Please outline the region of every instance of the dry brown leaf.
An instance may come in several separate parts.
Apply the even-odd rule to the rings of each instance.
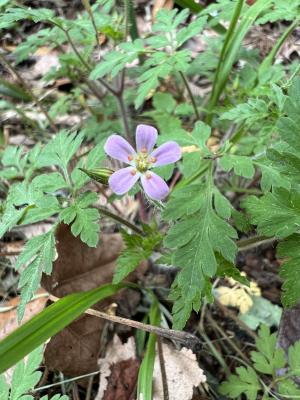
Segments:
[[[108,347],[104,358],[99,359],[100,376],[99,389],[95,400],[101,400],[108,399],[106,391],[113,392],[109,385],[113,383],[110,379],[114,369],[114,364],[116,366],[122,362],[130,360],[132,364],[136,366],[136,355],[135,342],[133,337],[130,337],[127,342],[123,344],[118,336],[115,334],[113,340]],[[122,385],[123,380],[121,380],[120,384]],[[114,397],[116,398],[119,400],[119,397]]]
[[[183,348],[179,351],[168,345],[163,343],[162,348],[166,373],[168,385],[169,400],[190,400],[193,396],[193,387],[207,381],[203,371],[199,366],[195,354],[189,349]],[[123,400],[127,400],[129,397],[105,397],[106,393],[112,391],[111,385],[117,384],[111,377],[114,365],[118,365],[116,375],[119,371],[119,367],[120,363],[130,359],[129,365],[133,364],[133,359],[135,359],[135,343],[132,337],[123,345],[117,335],[115,335],[112,343],[108,348],[105,358],[99,359],[100,373],[100,380],[99,391],[95,400],[109,400],[114,399]],[[164,398],[160,364],[158,355],[156,356],[153,377],[153,400],[160,400]],[[129,376],[133,379],[133,373]]]
[[[0,305],[0,340],[1,340],[14,330],[18,328],[17,317],[17,308],[19,304],[20,300],[19,296],[18,296]],[[46,303],[48,299],[48,293],[41,289],[38,292],[35,298],[26,305],[25,309],[25,313],[23,318],[22,323],[23,324],[44,309]]]
[[[101,234],[100,242],[97,248],[90,248],[79,239],[72,235],[69,226],[61,224],[58,229],[56,236],[58,257],[54,264],[51,276],[43,276],[42,285],[47,291],[57,297],[61,297],[74,292],[89,290],[111,282],[115,268],[115,262],[124,245],[120,234]],[[98,367],[97,360],[101,342],[101,336],[105,321],[91,315],[83,315],[51,339],[46,348],[45,355],[45,362],[49,369],[58,370],[69,376],[77,376],[96,371]],[[136,307],[140,297],[128,289],[123,289],[116,295],[97,304],[93,308],[101,310],[113,302],[119,303],[123,314],[130,316],[130,311]],[[148,263],[144,263],[127,278],[132,281],[136,281],[145,271]]]
[[[177,350],[173,347],[163,343],[162,348],[168,386],[169,398],[171,400],[190,400],[193,396],[193,388],[198,386],[202,383],[206,383],[206,377],[203,370],[199,366],[195,354],[189,349],[183,347],[180,351]],[[155,360],[153,379],[154,383],[153,388],[153,400],[160,400],[164,398],[161,370],[158,356]]]
[[[3,339],[20,326],[17,321],[17,308],[20,302],[19,296],[18,296],[0,305],[0,340]],[[48,293],[41,289],[37,293],[35,298],[26,304],[24,316],[21,325],[22,325],[44,309],[49,297]],[[12,378],[14,367],[12,367],[5,371],[5,377],[6,381],[10,384]]]
[[[152,11],[152,15],[153,21],[154,21],[159,10],[164,9],[171,10],[172,9],[174,5],[174,1],[172,0],[155,0],[154,3]]]

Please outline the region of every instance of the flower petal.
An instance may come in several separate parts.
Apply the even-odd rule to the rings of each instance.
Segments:
[[[151,153],[150,158],[154,158],[157,160],[152,164],[152,168],[153,167],[161,166],[176,162],[177,161],[181,158],[181,151],[180,147],[177,143],[173,141],[170,141],[163,144],[156,149]]]
[[[147,171],[147,173],[143,175],[142,174],[141,181],[142,185],[147,195],[151,198],[155,200],[161,200],[167,196],[169,192],[169,188],[165,181],[159,176],[153,172]]]
[[[157,140],[157,130],[153,127],[149,125],[144,125],[142,124],[137,126],[136,133],[136,144],[137,150],[138,152],[142,150],[142,149],[146,149],[147,153],[149,153],[152,151]]]
[[[119,195],[121,195],[129,191],[139,179],[140,175],[133,167],[127,167],[119,170],[113,173],[110,177],[108,182],[110,187],[113,192]]]
[[[125,140],[122,136],[114,134],[109,137],[106,142],[104,146],[104,149],[107,154],[111,157],[118,160],[122,161],[128,164],[130,164],[131,159],[129,158],[137,156],[136,155],[136,153],[132,146]]]

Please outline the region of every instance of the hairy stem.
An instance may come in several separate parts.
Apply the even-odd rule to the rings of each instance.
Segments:
[[[120,223],[125,226],[126,226],[139,235],[144,236],[144,232],[142,230],[120,216],[116,214],[113,213],[105,208],[101,206],[98,206],[97,209],[104,215]]]
[[[211,125],[212,117],[212,111],[217,103],[221,94],[221,91],[219,87],[219,80],[222,69],[223,62],[225,61],[227,53],[231,43],[234,33],[244,2],[244,0],[239,0],[236,6],[233,17],[230,23],[230,25],[227,31],[224,42],[221,52],[214,79],[212,93],[208,104],[208,108],[207,123]]]
[[[182,79],[187,90],[191,101],[193,106],[197,121],[198,120],[200,120],[200,116],[199,112],[197,108],[196,102],[192,92],[188,81],[185,75],[182,71],[179,71],[179,73]]]

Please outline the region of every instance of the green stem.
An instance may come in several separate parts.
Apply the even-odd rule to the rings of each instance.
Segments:
[[[120,216],[116,214],[113,213],[105,208],[101,206],[98,206],[97,209],[104,215],[120,223],[125,226],[126,226],[136,233],[141,236],[144,236],[144,232],[140,229],[128,221],[124,219]]]
[[[188,81],[185,75],[182,71],[179,71],[179,73],[182,79],[187,90],[191,101],[193,106],[197,121],[198,120],[200,120],[200,115],[198,111],[195,99],[192,92]]]
[[[299,23],[299,19],[296,19],[286,30],[277,41],[276,43],[269,54],[262,63],[259,69],[259,74],[260,74],[264,71],[265,71],[269,68],[270,68],[273,63],[278,52],[287,38]]]
[[[261,236],[259,235],[251,238],[238,240],[236,243],[238,247],[238,251],[244,251],[253,248],[257,247],[263,244],[275,242],[274,241],[277,239],[273,237],[269,238],[271,237]]]
[[[236,6],[233,17],[230,23],[230,25],[225,36],[224,43],[221,52],[218,64],[215,75],[211,97],[208,104],[208,108],[207,123],[211,125],[212,119],[212,111],[217,103],[221,93],[221,89],[218,88],[219,84],[219,79],[223,64],[225,59],[233,37],[234,33],[244,2],[244,0],[239,0]]]

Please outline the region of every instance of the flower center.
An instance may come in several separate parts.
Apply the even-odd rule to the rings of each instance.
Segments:
[[[150,159],[148,152],[147,154],[147,150],[143,148],[137,155],[134,161],[135,162],[135,166],[138,171],[142,173],[146,172],[152,166],[150,165],[157,161],[155,157],[151,157]]]

